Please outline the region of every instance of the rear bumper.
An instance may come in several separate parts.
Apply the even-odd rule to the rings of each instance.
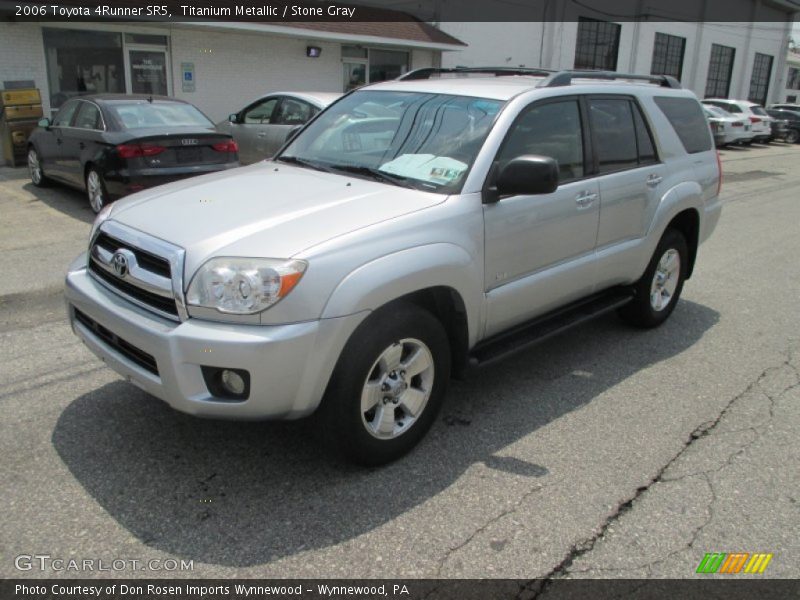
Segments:
[[[86,270],[84,254],[72,264],[67,275],[65,293],[69,318],[73,331],[89,349],[115,371],[142,389],[164,401],[177,410],[199,416],[233,419],[264,419],[297,418],[310,413],[318,406],[330,375],[348,338],[363,318],[362,314],[274,326],[227,324],[192,319],[179,323],[162,318],[135,306],[98,284]],[[246,400],[224,400],[211,395],[202,372],[203,366],[246,370],[250,376],[250,392]],[[139,357],[149,355],[156,368],[148,368],[131,356],[137,353]],[[99,326],[104,334],[86,325],[87,320]]]
[[[145,169],[138,170],[130,169],[123,169],[119,171],[107,173],[104,177],[108,193],[112,196],[119,197],[149,188],[191,177],[239,167],[240,163],[236,161],[232,162],[207,165],[185,166],[171,168]]]

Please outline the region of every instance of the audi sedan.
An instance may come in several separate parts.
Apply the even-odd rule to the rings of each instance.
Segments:
[[[83,96],[66,101],[53,119],[42,119],[28,141],[28,165],[32,183],[39,187],[55,181],[86,191],[92,211],[99,212],[111,200],[137,191],[184,178],[239,166],[238,146],[231,136],[216,131],[213,122],[190,103],[168,97],[136,95],[107,94]]]
[[[314,92],[295,93],[291,92],[278,92],[263,96],[252,102],[236,113],[231,114],[227,120],[217,124],[217,130],[232,136],[239,145],[241,164],[248,164],[272,157],[283,145],[291,133],[306,123],[322,110],[343,94],[336,93]]]

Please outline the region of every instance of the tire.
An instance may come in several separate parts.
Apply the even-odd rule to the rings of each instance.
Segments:
[[[428,431],[441,407],[449,380],[451,363],[448,337],[441,323],[430,312],[410,303],[394,302],[373,313],[358,327],[344,348],[326,391],[319,414],[327,441],[350,461],[367,466],[377,466],[396,460],[411,450]],[[412,370],[422,369],[412,375]]]
[[[27,161],[32,184],[37,187],[46,187],[49,183],[49,179],[45,176],[38,151],[31,145],[28,150]]]
[[[682,233],[674,229],[667,229],[659,243],[643,276],[634,286],[634,299],[619,310],[619,314],[623,320],[632,325],[643,328],[654,328],[665,322],[677,305],[683,287],[688,266],[688,245]]]
[[[96,169],[90,168],[86,174],[85,184],[87,196],[91,208],[95,213],[99,213],[106,205],[109,201],[108,193],[102,175]]]
[[[784,141],[789,144],[793,144],[797,143],[800,138],[800,131],[794,129],[790,129],[785,136]]]

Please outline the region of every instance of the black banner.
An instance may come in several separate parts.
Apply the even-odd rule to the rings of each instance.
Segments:
[[[696,579],[677,580],[583,579],[531,580],[285,580],[203,580],[169,579],[147,580],[118,579],[0,580],[0,597],[4,600],[144,600],[216,600],[243,599],[252,600],[275,599],[286,600],[293,599],[318,600],[335,598],[351,600],[385,599],[393,600],[476,600],[553,598],[602,600],[614,598],[663,600],[721,598],[728,600],[780,600],[797,598],[800,593],[800,581],[726,578],[712,579],[699,575]]]
[[[773,0],[769,3],[750,0],[671,0],[667,2],[651,0],[364,0],[339,2],[331,0],[20,0],[0,0],[0,20],[60,22],[121,21],[156,21],[179,22],[203,20],[281,24],[327,22],[396,22],[419,21],[438,23],[450,21],[497,22],[571,22],[583,17],[620,22],[639,20],[650,21],[791,23],[794,13],[800,10],[800,0]]]

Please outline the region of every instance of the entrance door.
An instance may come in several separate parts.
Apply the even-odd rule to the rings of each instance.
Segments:
[[[134,94],[159,95],[170,95],[168,70],[167,53],[166,49],[158,47],[136,46],[127,45],[127,78],[128,82],[127,89]]]

